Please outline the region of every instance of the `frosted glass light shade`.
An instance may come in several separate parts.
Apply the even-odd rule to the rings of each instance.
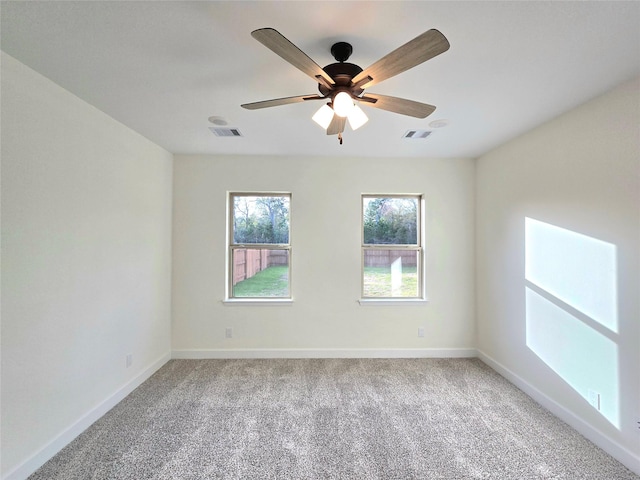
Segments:
[[[333,107],[336,114],[341,117],[346,117],[350,114],[354,107],[354,102],[349,93],[342,91],[335,96],[333,100]]]
[[[329,105],[325,104],[313,115],[312,119],[319,125],[326,130],[330,124],[333,118],[334,112]]]
[[[358,105],[354,105],[351,112],[349,113],[348,118],[349,123],[352,129],[355,130],[365,124],[368,120],[368,118],[362,109]]]

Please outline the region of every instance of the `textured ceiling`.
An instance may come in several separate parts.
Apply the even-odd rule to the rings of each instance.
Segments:
[[[414,157],[476,157],[522,133],[640,74],[640,2],[316,2],[310,1],[286,2],[48,1],[1,2],[1,49],[162,147],[174,153],[363,156]],[[436,105],[436,112],[423,120],[365,107],[370,122],[354,133],[347,126],[343,146],[310,120],[319,102],[301,103],[253,111],[240,108],[242,103],[318,92],[316,83],[252,38],[249,32],[262,27],[274,27],[322,66],[334,62],[329,50],[335,41],[349,41],[355,49],[349,61],[364,68],[431,27],[440,30],[451,43],[450,51],[366,90]],[[211,134],[209,116],[220,116],[244,134],[242,138],[221,138]],[[407,129],[434,130],[425,140],[401,139]],[[429,122],[448,119],[447,128],[431,129]]]

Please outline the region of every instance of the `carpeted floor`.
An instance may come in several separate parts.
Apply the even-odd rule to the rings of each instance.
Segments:
[[[477,359],[274,359],[270,360],[172,360],[29,478],[33,480],[46,479],[311,479],[568,479],[620,480],[640,478],[540,406]]]

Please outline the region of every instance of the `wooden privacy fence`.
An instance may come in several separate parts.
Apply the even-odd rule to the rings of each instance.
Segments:
[[[364,251],[364,267],[389,267],[400,256],[402,265],[414,267],[417,265],[417,252],[414,250],[384,250],[373,249]]]
[[[279,265],[288,265],[288,250],[256,249],[233,249],[234,272],[233,285],[235,285],[239,282],[252,277],[259,272],[269,267]]]

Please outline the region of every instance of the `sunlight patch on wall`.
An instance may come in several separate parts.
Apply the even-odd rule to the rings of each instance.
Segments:
[[[525,266],[527,280],[548,292],[614,332],[618,333],[616,250],[615,245],[530,218],[525,218],[526,255]]]
[[[586,400],[590,402],[590,392],[596,392],[600,395],[599,400],[600,413],[615,426],[619,428],[618,355],[617,344],[531,289],[526,288],[526,323],[527,346]]]
[[[531,350],[614,426],[620,428],[620,408],[618,371],[617,264],[615,245],[530,218],[525,218],[525,250],[526,344]]]

